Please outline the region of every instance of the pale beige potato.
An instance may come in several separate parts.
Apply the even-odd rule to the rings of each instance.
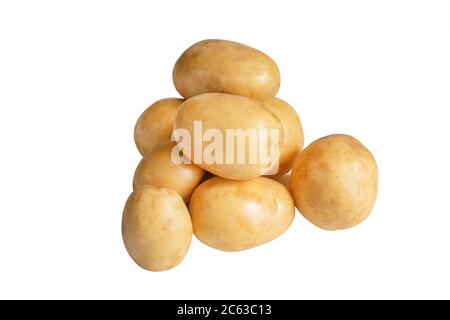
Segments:
[[[134,135],[135,143],[141,155],[144,155],[154,147],[162,142],[171,140],[171,136],[173,128],[173,123],[178,107],[185,100],[177,98],[165,98],[167,99],[158,100],[147,108],[140,116],[135,126]]]
[[[192,236],[192,225],[188,210],[180,196],[174,191],[164,188],[152,186],[147,186],[135,189],[128,199],[123,213],[122,226],[122,233],[125,246],[130,256],[140,267],[152,271],[161,271],[170,269],[178,265],[185,257],[191,242]]]
[[[335,134],[317,140],[307,147],[299,156],[295,162],[291,176],[291,190],[296,206],[304,217],[318,227],[328,230],[336,230],[350,228],[360,223],[367,218],[373,207],[377,196],[378,182],[377,164],[370,151],[357,140],[349,135]]]
[[[279,89],[280,83],[280,73],[277,65],[271,58],[262,52],[246,45],[231,41],[214,39],[200,41],[187,49],[178,59],[173,70],[173,81],[177,90],[183,97],[188,98],[204,93],[215,92],[232,94],[250,97],[261,101],[265,101],[275,96]]]
[[[186,149],[189,143],[183,144],[181,140],[177,142],[184,155],[204,169],[218,176],[236,180],[247,180],[263,175],[277,162],[279,154],[280,146],[283,142],[284,130],[280,120],[272,112],[265,108],[256,100],[240,96],[217,93],[205,93],[186,100],[179,108],[173,125],[176,130],[187,130],[191,136],[190,150]],[[267,144],[257,144],[258,139],[245,138],[241,140],[232,136],[227,139],[227,129],[240,129],[245,133],[249,129],[254,130],[256,138],[263,128],[270,132],[271,128],[278,134],[273,138],[268,133]],[[222,141],[214,139],[210,141],[202,141],[202,132],[205,133],[210,129],[216,130],[223,137]],[[201,121],[202,129],[200,136],[194,133],[194,121]],[[234,141],[234,149],[227,146],[227,142]],[[215,140],[217,142],[217,152],[213,152]],[[268,158],[260,157],[260,154],[267,155]],[[240,140],[242,147],[238,148]],[[242,156],[237,159],[240,153]]]
[[[179,153],[179,150],[175,142],[167,141],[155,147],[150,151],[144,155],[135,172],[133,183],[133,187],[136,188],[147,185],[152,185],[160,187],[164,187],[175,191],[181,196],[186,203],[188,202],[191,194],[195,188],[202,180],[204,170],[196,165],[187,163],[181,163],[177,164],[172,161],[172,152]]]
[[[303,148],[304,138],[303,130],[300,119],[294,108],[285,101],[276,97],[265,102],[263,105],[272,112],[280,119],[284,129],[284,141],[280,151],[279,166],[278,171],[275,176],[279,177],[287,173],[291,168],[297,156]]]
[[[189,208],[192,220],[194,233],[199,240],[214,248],[225,251],[239,251],[255,247],[275,239],[286,231],[293,221],[295,211],[293,200],[287,189],[279,183],[271,179],[263,177],[245,181],[237,181],[229,180],[219,177],[214,177],[202,183],[194,192],[191,199]]]

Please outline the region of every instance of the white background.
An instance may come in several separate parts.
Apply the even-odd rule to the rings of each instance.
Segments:
[[[0,298],[276,298],[450,298],[450,181],[449,125],[450,89],[450,1],[234,1],[224,2],[208,1],[1,1],[0,9]],[[134,264],[123,247],[120,228],[123,205],[130,192],[133,173],[140,158],[133,141],[134,124],[141,112],[156,99],[177,95],[171,80],[172,67],[178,56],[190,45],[205,38],[222,38],[242,42],[264,51],[277,61],[282,73],[282,86],[278,96],[295,106],[303,122],[307,143],[330,133],[347,133],[355,136],[371,150],[378,161],[380,184],[376,207],[367,221],[348,231],[328,232],[314,227],[298,214],[291,228],[280,238],[266,245],[240,253],[225,253],[206,247],[194,238],[187,257],[178,268],[162,273],[145,272]]]

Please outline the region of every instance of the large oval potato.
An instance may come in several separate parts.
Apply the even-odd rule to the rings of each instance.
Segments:
[[[186,254],[190,245],[192,237],[192,225],[188,211],[181,197],[174,191],[168,189],[151,186],[135,189],[128,199],[123,213],[122,228],[123,241],[128,252],[132,259],[140,266],[145,269],[152,271],[163,271],[174,267],[182,261]]]
[[[277,177],[281,177],[290,170],[297,156],[303,148],[304,140],[304,135],[300,119],[293,107],[283,100],[275,97],[265,102],[263,105],[272,112],[280,119],[284,129],[284,142],[280,149],[279,166],[278,172],[274,175]]]
[[[203,40],[189,47],[178,59],[173,70],[173,81],[178,92],[187,99],[202,93],[216,92],[247,96],[261,101],[265,101],[275,96],[280,86],[280,74],[277,64],[268,56],[260,51],[240,43],[224,40]]]
[[[237,181],[229,180],[219,177],[214,177],[202,183],[193,193],[189,207],[193,225],[194,233],[199,240],[214,248],[225,251],[238,251],[248,249],[263,244],[276,238],[286,231],[291,224],[295,214],[293,201],[287,189],[282,185],[274,180],[262,177],[246,181]]]
[[[279,159],[279,152],[284,136],[284,130],[280,120],[270,111],[263,107],[260,102],[246,97],[217,93],[207,93],[196,96],[185,101],[180,107],[177,113],[174,124],[174,136],[184,134],[183,138],[177,140],[178,144],[184,155],[204,169],[216,175],[230,179],[243,180],[254,178],[267,173]],[[267,132],[267,139],[261,136],[263,132]],[[190,137],[190,141],[185,139],[186,134]]]
[[[151,185],[168,188],[177,192],[183,199],[187,203],[191,194],[195,188],[202,180],[204,170],[194,164],[182,163],[177,164],[173,162],[172,156],[172,152],[180,153],[175,142],[169,141],[161,144],[155,147],[143,157],[135,172],[133,183],[133,187],[136,188],[147,185]]]
[[[178,107],[185,100],[176,98],[166,98],[155,102],[146,109],[139,118],[135,126],[134,137],[136,145],[141,155],[144,155],[154,147],[162,142],[171,140],[171,136],[173,128],[173,123]]]
[[[303,216],[318,227],[329,230],[347,229],[360,223],[370,214],[376,200],[378,184],[377,166],[373,155],[359,141],[348,135],[337,134],[328,136],[315,141],[302,152],[295,162],[291,176],[291,191],[296,205]]]

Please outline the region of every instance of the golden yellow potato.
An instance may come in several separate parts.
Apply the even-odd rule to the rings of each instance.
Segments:
[[[173,268],[183,260],[187,252],[191,242],[192,236],[192,225],[188,210],[180,196],[174,191],[168,189],[152,186],[147,186],[136,189],[130,196],[125,206],[122,222],[122,233],[125,246],[132,259],[142,268],[152,271],[161,271]]]
[[[294,217],[294,205],[291,196],[285,187],[272,179],[261,177],[252,180],[242,181],[229,180],[219,177],[214,177],[202,183],[193,193],[189,207],[193,225],[194,233],[199,240],[214,248],[225,251],[238,251],[248,249],[270,241],[276,238],[286,231],[291,224]]]
[[[146,109],[139,118],[135,126],[134,137],[136,145],[141,155],[144,155],[154,147],[162,142],[171,140],[171,136],[173,128],[173,123],[178,107],[185,100],[176,98],[167,98],[155,102]]]
[[[304,217],[318,227],[329,230],[336,230],[350,228],[364,221],[373,208],[377,195],[378,181],[377,166],[373,155],[359,141],[349,135],[338,134],[325,137],[315,141],[302,152],[295,162],[291,176],[291,190],[296,206]]]
[[[268,56],[260,51],[240,43],[224,40],[203,40],[189,47],[178,59],[173,70],[173,79],[176,89],[183,97],[188,98],[204,93],[215,92],[247,96],[261,101],[265,101],[275,96],[280,86],[280,74],[277,64]]]
[[[150,151],[146,153],[138,166],[135,172],[133,183],[133,187],[136,188],[147,185],[151,185],[168,188],[177,192],[183,199],[187,203],[191,194],[195,188],[201,181],[204,173],[203,169],[193,164],[187,164],[183,163],[175,164],[172,160],[172,152],[180,153],[175,142],[169,141],[161,144],[155,147]]]
[[[217,93],[207,93],[196,96],[185,101],[179,108],[174,123],[175,135],[179,132],[187,132],[191,137],[190,141],[183,139],[177,140],[178,144],[184,155],[204,169],[218,176],[236,180],[244,180],[254,178],[267,173],[278,159],[280,146],[283,140],[284,130],[280,121],[274,114],[265,108],[256,100],[240,96]],[[261,132],[268,132],[267,139],[258,137]],[[200,129],[195,129],[195,123],[202,125]],[[206,139],[207,133],[211,134],[210,139]],[[230,129],[239,129],[234,131],[230,135]],[[222,137],[215,137],[216,134]],[[268,143],[258,143],[259,141]]]
[[[275,97],[265,102],[264,106],[275,114],[280,119],[284,129],[284,141],[280,151],[279,168],[276,176],[280,177],[291,170],[294,161],[299,153],[303,148],[304,136],[301,122],[294,108],[283,100]]]

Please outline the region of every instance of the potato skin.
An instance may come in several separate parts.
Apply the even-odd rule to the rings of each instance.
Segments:
[[[202,183],[193,193],[189,206],[193,225],[194,233],[199,240],[214,248],[225,251],[238,251],[253,248],[276,238],[286,231],[291,224],[294,217],[294,205],[291,196],[285,187],[272,179],[261,177],[252,180],[242,181],[229,180],[219,177],[214,177]]]
[[[281,177],[290,170],[297,156],[303,148],[304,138],[303,130],[300,119],[294,108],[285,101],[276,97],[265,102],[263,105],[272,112],[280,119],[284,129],[284,141],[280,151],[279,168],[278,173],[273,176],[277,177]]]
[[[337,134],[324,137],[315,141],[302,152],[295,162],[291,176],[291,191],[296,205],[302,215],[316,226],[328,230],[336,230],[350,228],[360,223],[367,218],[373,207],[377,196],[378,180],[377,166],[374,158],[368,149],[352,136]]]
[[[290,191],[290,186],[291,174],[289,173],[282,176],[272,176],[269,178],[273,179],[281,184]]]
[[[191,194],[195,188],[201,181],[204,173],[203,169],[193,164],[183,164],[185,163],[176,164],[172,162],[171,155],[173,148],[176,148],[176,143],[171,141],[167,141],[155,147],[144,156],[136,169],[133,181],[133,187],[136,188],[147,185],[152,185],[167,188],[177,192],[183,198],[184,202],[188,202]]]
[[[144,155],[154,147],[162,142],[170,141],[173,128],[173,122],[178,108],[184,100],[177,98],[165,98],[167,99],[158,100],[147,108],[140,116],[135,126],[134,135],[135,143],[141,155]]]
[[[192,237],[192,226],[188,210],[180,196],[174,191],[168,189],[151,186],[148,186],[135,189],[128,199],[123,213],[122,226],[122,233],[125,246],[131,258],[141,267],[147,270],[154,271],[161,271],[171,269],[180,263],[184,258],[190,245]]]
[[[280,83],[280,73],[277,65],[271,58],[262,52],[246,45],[231,41],[210,39],[198,42],[187,49],[178,59],[173,70],[173,82],[178,92],[186,99],[203,93],[213,92],[226,93],[244,96],[263,101],[267,100],[275,96],[279,89]]]
[[[270,145],[279,145],[283,143],[284,131],[280,120],[271,112],[262,106],[262,104],[256,100],[245,97],[227,94],[215,93],[207,93],[196,96],[185,101],[180,107],[177,113],[174,124],[174,129],[187,129],[190,133],[191,137],[194,137],[194,121],[202,121],[202,128],[204,133],[209,128],[218,129],[226,138],[226,129],[240,129],[244,130],[251,129],[274,129],[278,130],[279,136],[279,141],[273,141],[269,138],[269,142],[266,154],[270,154]],[[270,169],[260,162],[254,163],[247,161],[244,163],[226,163],[225,158],[223,164],[217,163],[209,164],[204,162],[197,164],[202,168],[218,176],[224,177],[228,179],[241,180],[251,179],[260,176]],[[195,145],[196,139],[191,139],[192,150],[195,150]],[[189,154],[185,153],[185,156],[194,161],[193,153]],[[226,148],[226,140],[224,137],[223,144],[224,155]],[[248,152],[250,149],[248,139],[245,144]],[[278,155],[272,154],[272,158],[274,163]],[[203,143],[203,151],[208,143]],[[258,151],[259,146],[255,149]]]

